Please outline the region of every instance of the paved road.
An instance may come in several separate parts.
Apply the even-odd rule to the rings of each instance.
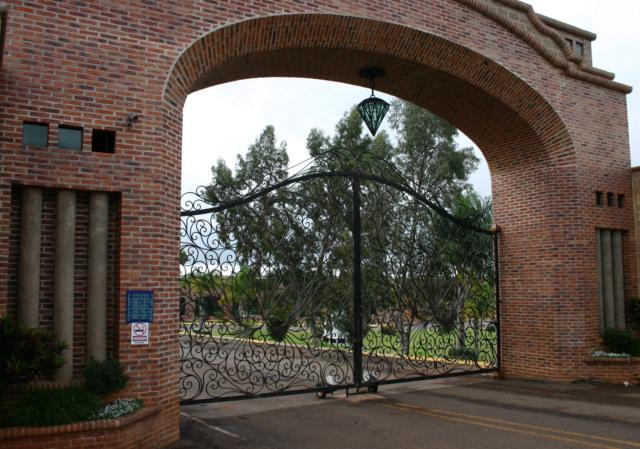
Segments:
[[[173,449],[201,448],[304,449],[335,448],[364,449],[481,448],[520,449],[535,448],[640,449],[640,387],[609,387],[590,385],[561,385],[513,381],[499,381],[475,377],[422,382],[382,388],[378,395],[337,396],[322,401],[311,395],[304,395],[183,407],[181,419],[182,440],[173,445]]]

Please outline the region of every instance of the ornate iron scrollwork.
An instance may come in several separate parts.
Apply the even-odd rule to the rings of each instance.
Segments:
[[[499,317],[496,271],[497,234],[461,221],[395,177],[368,175],[357,169],[348,171],[310,171],[221,203],[214,201],[210,186],[184,196],[181,235],[181,298],[180,303],[181,397],[187,403],[295,392],[347,388],[464,373],[496,370],[498,366]],[[354,245],[355,235],[360,242],[358,251]]]

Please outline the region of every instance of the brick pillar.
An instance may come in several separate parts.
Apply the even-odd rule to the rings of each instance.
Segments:
[[[43,194],[40,188],[25,188],[22,193],[20,236],[19,276],[18,295],[18,318],[20,322],[28,327],[33,328],[39,326],[40,274],[41,228]]]
[[[55,259],[54,272],[54,332],[57,340],[66,342],[68,348],[62,353],[66,363],[55,373],[55,380],[62,382],[67,382],[71,380],[73,375],[73,355],[74,295],[75,249],[76,205],[76,192],[69,190],[61,190],[57,192],[56,201]]]
[[[635,236],[640,236],[640,167],[636,167],[632,169],[632,189],[633,199],[634,223]],[[636,237],[635,244],[636,242],[636,266],[637,288],[637,293],[640,297],[640,238]]]

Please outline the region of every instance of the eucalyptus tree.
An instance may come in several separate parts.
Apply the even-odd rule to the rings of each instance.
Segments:
[[[455,302],[450,300],[454,287],[452,278],[444,274],[448,265],[443,258],[439,242],[451,237],[434,226],[434,220],[438,220],[437,214],[416,199],[405,194],[387,189],[386,193],[391,219],[378,235],[378,240],[383,241],[386,254],[380,270],[387,274],[379,278],[387,283],[386,288],[390,293],[391,310],[388,314],[393,321],[400,340],[400,349],[403,354],[409,354],[411,335],[414,325],[417,320],[446,326],[451,321],[448,317],[455,314]],[[468,183],[468,176],[477,167],[478,161],[471,148],[460,148],[456,142],[457,130],[450,124],[426,110],[407,102],[397,100],[392,102],[390,120],[392,129],[397,134],[397,141],[390,159],[405,184],[445,209],[451,209],[462,193],[471,189]]]
[[[351,231],[353,222],[352,184],[349,177],[337,176],[300,184],[301,197],[313,223],[313,233],[309,235],[316,240],[318,247],[316,268],[326,278],[322,295],[318,298],[322,305],[323,320],[348,335],[352,334],[354,321],[352,295],[353,240]],[[315,163],[314,170],[337,173],[376,173],[382,161],[387,159],[392,150],[392,146],[386,133],[381,132],[374,138],[363,132],[363,124],[354,107],[337,123],[334,135],[329,136],[316,129],[311,131],[307,140],[307,148]],[[371,185],[364,183],[362,187],[362,199],[363,267],[364,287],[363,298],[363,329],[367,330],[376,302],[376,295],[380,293],[373,281],[377,279],[378,264],[372,262],[373,247],[368,244],[368,230],[378,225],[383,218],[378,214],[370,214],[376,207],[372,207]]]
[[[353,326],[352,289],[353,243],[351,232],[353,216],[350,177],[336,176],[311,180],[275,190],[244,205],[231,207],[216,217],[220,239],[228,246],[234,263],[244,267],[248,286],[242,297],[250,297],[266,322],[275,317],[272,327],[287,326],[300,317],[308,318],[314,334],[319,335],[318,326],[332,320],[348,334]],[[417,321],[434,323],[446,331],[451,331],[464,315],[465,299],[473,293],[471,283],[474,267],[463,261],[458,250],[474,243],[447,228],[446,222],[415,198],[382,184],[364,180],[362,186],[363,330],[372,319],[384,325],[391,319],[403,354],[409,354],[412,329]],[[366,133],[354,108],[338,122],[332,136],[313,128],[306,141],[315,171],[376,175],[407,185],[443,208],[481,225],[490,221],[490,207],[484,207],[482,216],[466,213],[478,204],[467,178],[479,163],[470,148],[460,148],[456,142],[457,130],[442,119],[410,103],[393,101],[390,122],[398,141],[394,144],[384,131],[372,138]],[[213,177],[208,192],[209,202],[217,204],[243,197],[290,177],[285,143],[277,144],[273,127],[268,126],[244,156],[239,156],[234,172],[221,161],[212,169]],[[464,331],[458,339],[464,348]]]
[[[218,264],[221,276],[236,276],[242,266],[245,286],[241,291],[234,292],[233,301],[246,303],[244,309],[255,308],[272,334],[282,336],[297,317],[304,305],[310,300],[308,289],[309,284],[303,262],[306,240],[304,222],[299,215],[294,192],[287,188],[276,190],[245,203],[229,207],[215,216],[217,236],[224,245]],[[212,181],[207,193],[210,204],[219,204],[243,198],[286,179],[288,175],[288,157],[285,143],[277,144],[273,126],[267,126],[244,156],[238,155],[234,172],[221,160],[212,169]]]

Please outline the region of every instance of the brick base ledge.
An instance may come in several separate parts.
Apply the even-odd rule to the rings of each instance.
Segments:
[[[144,408],[134,413],[115,419],[104,419],[80,422],[62,425],[39,427],[13,427],[0,429],[0,445],[4,448],[43,448],[82,447],[88,443],[93,447],[103,447],[113,449],[119,448],[136,447],[129,438],[131,434],[148,438],[149,447],[155,447],[153,440],[154,427],[151,423],[160,412],[160,407],[144,407]]]
[[[615,358],[599,357],[589,357],[584,361],[588,368],[589,378],[595,380],[606,383],[617,384],[622,384],[626,382],[634,384],[640,384],[640,357],[619,357]]]
[[[635,365],[640,366],[640,357],[596,357],[592,356],[584,360],[589,365]]]

